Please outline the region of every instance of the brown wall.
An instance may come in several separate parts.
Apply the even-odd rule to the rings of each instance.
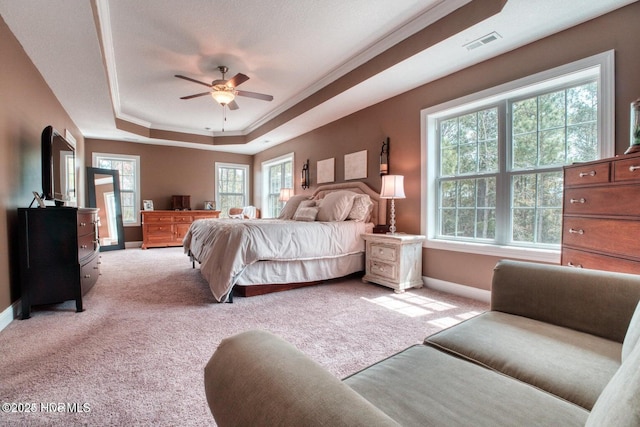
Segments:
[[[386,136],[391,138],[390,173],[405,175],[406,199],[396,201],[398,230],[410,233],[421,233],[420,208],[421,151],[420,112],[426,108],[615,48],[616,112],[615,130],[616,136],[616,153],[622,154],[629,145],[629,103],[640,96],[640,56],[637,42],[640,38],[640,28],[637,24],[640,14],[640,3],[635,3],[617,11],[448,76],[358,112],[255,156],[254,167],[258,171],[262,161],[293,151],[296,156],[296,174],[300,169],[301,162],[309,158],[311,163],[312,191],[315,186],[315,163],[327,157],[336,157],[336,182],[344,181],[343,154],[369,149],[369,176],[366,181],[375,189],[380,189],[380,179],[376,171],[381,140]],[[423,276],[489,290],[493,268],[498,259],[494,257],[431,249],[424,249],[423,254]],[[296,193],[301,191],[297,184]],[[260,182],[257,175],[254,182]]]
[[[171,209],[171,195],[191,195],[191,209],[204,209],[204,201],[214,200],[215,190],[215,162],[225,162],[251,165],[252,156],[176,147],[117,141],[86,139],[85,161],[87,165],[91,165],[93,152],[103,153],[136,155],[140,156],[140,172],[141,200],[153,200],[155,209]],[[125,242],[137,242],[142,241],[141,227],[125,226]]]
[[[333,157],[336,161],[336,182],[344,181],[344,154],[368,149],[368,177],[365,182],[379,190],[378,158],[381,143],[387,136],[391,138],[390,173],[405,175],[407,199],[397,201],[399,230],[411,233],[420,233],[420,111],[428,107],[611,49],[616,50],[616,153],[622,153],[628,147],[629,103],[640,95],[640,56],[638,52],[640,3],[635,3],[597,19],[451,75],[356,113],[252,157],[190,149],[109,141],[93,140],[85,142],[4,22],[0,18],[0,92],[2,101],[0,105],[0,204],[0,312],[19,297],[12,257],[17,207],[27,206],[31,199],[31,191],[40,189],[40,132],[49,123],[60,131],[69,128],[78,141],[78,187],[79,205],[85,201],[84,159],[90,159],[92,151],[141,155],[142,199],[153,199],[157,209],[168,208],[171,194],[191,194],[194,209],[214,196],[214,161],[253,164],[253,203],[260,206],[260,166],[262,162],[289,152],[295,152],[296,194],[301,192],[298,175],[303,161],[310,159],[312,192],[316,184],[316,161]],[[425,249],[423,274],[429,277],[489,290],[495,257]],[[140,241],[140,228],[128,228],[125,233],[126,241]]]
[[[42,131],[48,124],[63,134],[68,128],[77,141],[78,160],[76,173],[80,173],[78,185],[79,195],[84,193],[83,165],[81,161],[84,147],[84,139],[9,29],[0,16],[0,191],[0,314],[20,297],[16,256],[17,207],[27,207],[33,198],[32,191],[42,191],[41,176],[41,151],[40,144]],[[78,203],[83,203],[85,199],[81,197]]]

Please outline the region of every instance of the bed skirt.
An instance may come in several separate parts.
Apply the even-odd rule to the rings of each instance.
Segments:
[[[235,285],[279,284],[316,282],[345,276],[365,270],[365,254],[362,252],[335,258],[328,258],[300,261],[261,261],[247,266],[238,279]]]

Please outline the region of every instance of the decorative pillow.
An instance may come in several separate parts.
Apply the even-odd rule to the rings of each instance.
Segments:
[[[277,218],[280,219],[292,219],[298,207],[301,202],[309,199],[309,197],[305,195],[294,195],[288,200]]]
[[[584,427],[625,427],[638,426],[640,419],[640,405],[636,404],[640,392],[640,358],[640,346],[636,345],[630,352],[609,382],[605,387],[595,403]]]
[[[623,363],[628,356],[638,344],[640,340],[640,303],[638,303],[632,317],[624,339],[622,348],[621,359]]]
[[[326,222],[343,221],[347,218],[352,207],[354,198],[358,194],[353,192],[344,190],[328,193],[321,201],[320,200],[317,220]]]
[[[293,219],[297,221],[305,221],[310,222],[315,221],[318,213],[319,207],[304,207],[300,206],[296,211]]]
[[[298,209],[302,207],[315,207],[316,205],[316,201],[314,200],[302,200],[298,206]]]
[[[354,220],[357,222],[369,222],[373,205],[373,203],[368,195],[364,194],[357,194],[354,198],[352,207],[346,219]]]

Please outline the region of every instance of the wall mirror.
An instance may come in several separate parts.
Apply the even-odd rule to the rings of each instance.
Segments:
[[[106,169],[87,167],[88,207],[99,208],[98,216],[99,220],[98,229],[99,242],[101,251],[124,249],[125,245],[120,192],[119,174],[117,170]]]

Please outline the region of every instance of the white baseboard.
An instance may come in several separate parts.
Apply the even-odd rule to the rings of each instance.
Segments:
[[[426,287],[436,290],[477,300],[488,303],[490,302],[491,292],[489,291],[477,288],[445,281],[438,279],[423,276],[423,281]]]
[[[19,311],[18,310],[20,306],[20,299],[4,310],[0,315],[0,331],[7,327],[17,316]]]

